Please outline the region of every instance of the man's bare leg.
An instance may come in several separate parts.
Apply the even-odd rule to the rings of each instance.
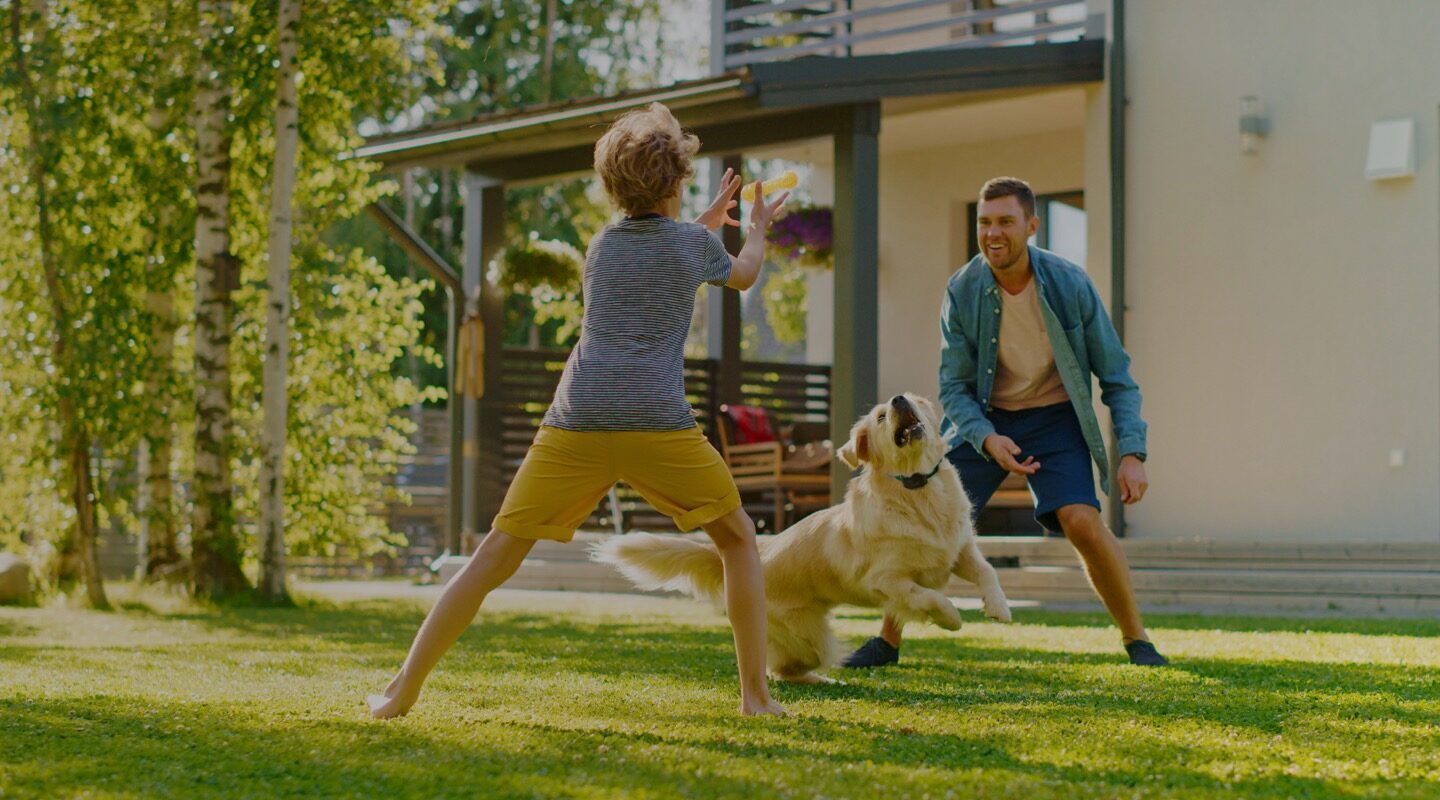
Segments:
[[[372,716],[378,719],[390,718],[405,714],[418,698],[423,682],[440,659],[472,622],[487,595],[513,575],[533,546],[535,541],[511,536],[493,529],[464,567],[453,577],[424,621],[401,669],[386,688],[383,698],[371,697]]]
[[[702,526],[718,549],[724,568],[725,598],[727,615],[732,626],[741,686],[741,713],[747,715],[786,715],[785,709],[771,699],[766,678],[767,623],[763,576],[755,538],[754,524],[742,508]]]
[[[1097,509],[1087,504],[1075,504],[1059,508],[1057,515],[1063,531],[1080,556],[1092,586],[1121,631],[1125,641],[1148,640],[1131,582],[1128,562],[1118,541],[1101,519]]]

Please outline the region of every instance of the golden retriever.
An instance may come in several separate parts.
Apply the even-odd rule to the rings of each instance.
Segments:
[[[882,609],[901,621],[930,621],[950,631],[961,628],[961,617],[943,591],[952,573],[980,586],[984,611],[991,618],[1008,623],[1011,613],[994,571],[976,544],[969,503],[939,435],[941,412],[936,402],[906,393],[876,407],[853,426],[850,439],[837,454],[846,464],[863,470],[849,483],[844,502],[803,519],[779,535],[759,540],[768,612],[768,667],[772,675],[783,680],[805,683],[826,681],[814,671],[832,666],[840,653],[830,626],[830,611],[840,604]],[[697,538],[636,533],[612,538],[595,548],[594,558],[614,565],[641,589],[680,591],[719,603],[723,598],[723,569],[715,546]]]

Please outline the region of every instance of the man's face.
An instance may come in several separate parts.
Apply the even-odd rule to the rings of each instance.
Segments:
[[[977,239],[985,259],[993,270],[1004,271],[1015,266],[1026,252],[1027,240],[1038,230],[1038,217],[1027,217],[1017,196],[1009,195],[990,200],[982,199],[977,207]]]

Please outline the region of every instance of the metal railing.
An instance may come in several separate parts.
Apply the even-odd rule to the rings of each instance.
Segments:
[[[712,49],[723,53],[717,73],[753,64],[811,55],[842,56],[928,51],[1077,40],[1086,36],[1088,24],[1086,2],[1079,0],[712,0]]]

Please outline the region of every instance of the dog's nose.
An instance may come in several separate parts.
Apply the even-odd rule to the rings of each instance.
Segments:
[[[889,402],[891,406],[897,409],[902,409],[909,408],[911,404],[904,395],[895,395]]]

